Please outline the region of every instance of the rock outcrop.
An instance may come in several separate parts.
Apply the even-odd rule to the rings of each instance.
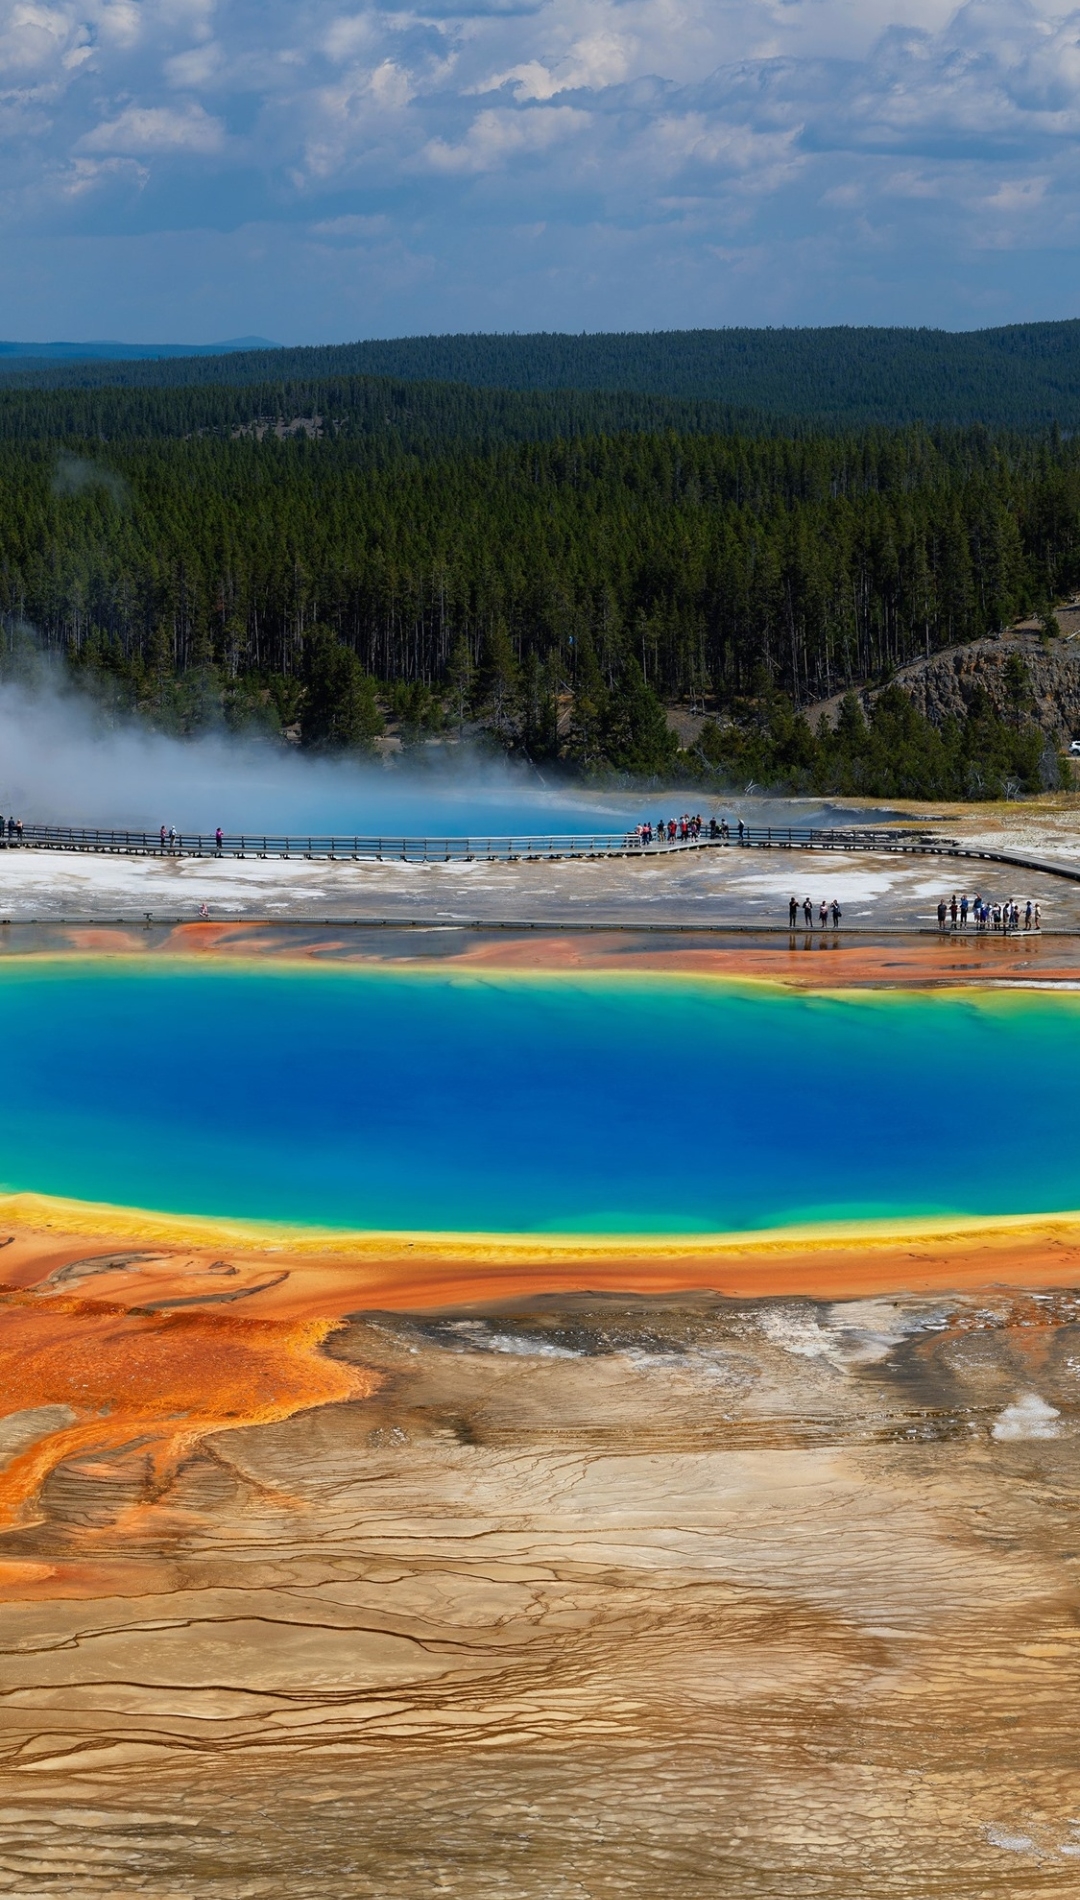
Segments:
[[[979,641],[941,653],[901,670],[896,680],[935,725],[950,717],[963,718],[982,689],[998,714],[1006,718],[1016,716],[1034,720],[1051,741],[1066,745],[1080,730],[1080,641],[1063,639],[1044,644],[1035,633],[1017,632],[1003,638]],[[1031,696],[1018,700],[1010,682],[1010,662],[1017,654],[1024,662]]]
[[[936,726],[950,717],[963,718],[982,690],[999,716],[1035,721],[1053,744],[1066,745],[1080,733],[1080,608],[1069,607],[1057,612],[1062,636],[1048,640],[1042,637],[1035,622],[1024,622],[999,635],[947,649],[899,668],[893,679]],[[804,710],[814,727],[822,716],[834,727],[843,695],[839,694]],[[1026,690],[1019,698],[1014,684],[1016,655],[1026,668]],[[882,687],[865,687],[859,694],[868,713]]]

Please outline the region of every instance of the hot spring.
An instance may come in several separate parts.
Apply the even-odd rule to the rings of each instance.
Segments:
[[[5,1056],[0,1118],[0,1183],[6,1188],[165,1211],[369,1230],[684,1235],[863,1217],[1046,1212],[1080,1207],[1074,1112],[1080,1053],[1080,997],[966,992],[817,994],[710,978],[641,974],[542,974],[418,967],[59,957],[0,965],[0,1036]]]

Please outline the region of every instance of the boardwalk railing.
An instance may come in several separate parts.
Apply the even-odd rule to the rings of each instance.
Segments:
[[[229,834],[218,840],[214,834],[178,833],[162,840],[159,833],[114,829],[27,824],[0,834],[0,848],[29,847],[62,851],[159,857],[258,858],[428,862],[471,861],[523,861],[654,856],[707,849],[782,847],[817,850],[907,851],[942,850],[927,834],[858,828],[746,827],[713,834],[706,826],[698,837],[655,838],[646,844],[636,832],[497,836],[405,836]]]

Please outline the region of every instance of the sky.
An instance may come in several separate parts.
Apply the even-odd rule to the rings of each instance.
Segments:
[[[282,343],[465,330],[620,330],[736,324],[925,323],[954,329],[1077,314],[1080,303],[1080,15],[1030,0],[972,0],[958,9],[935,0],[483,0],[475,6],[343,6],[328,0],[0,0],[0,337],[205,342],[256,333]]]

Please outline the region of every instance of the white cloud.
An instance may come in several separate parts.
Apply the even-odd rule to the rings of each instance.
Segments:
[[[209,85],[222,73],[226,63],[222,46],[209,39],[166,60],[164,70],[169,85],[180,89],[193,91]]]
[[[33,4],[31,0],[16,0],[16,4],[0,5],[0,84],[66,67],[70,69],[88,54],[88,30],[72,8]]]
[[[82,151],[139,154],[174,152],[217,153],[224,143],[224,129],[220,122],[209,116],[201,106],[193,104],[181,111],[163,107],[128,107],[113,120],[102,122],[81,138],[79,145]]]
[[[331,59],[342,62],[353,58],[375,44],[379,36],[378,24],[373,10],[352,16],[341,16],[330,21],[321,39],[321,47]]]
[[[331,240],[362,241],[386,234],[390,227],[388,219],[384,216],[366,216],[349,214],[332,219],[316,221],[310,228],[314,236]]]
[[[931,273],[937,286],[919,314],[1029,296],[992,259],[1040,245],[1060,255],[1080,229],[1080,12],[1036,0],[798,0],[463,0],[457,12],[334,0],[71,0],[0,0],[0,215],[7,233],[37,230],[50,201],[75,219],[117,180],[177,177],[188,224],[296,220],[340,260],[363,239],[340,221],[386,216],[488,257],[494,285],[525,230],[544,283],[586,297],[627,259],[629,291],[610,289],[612,312],[627,322],[662,299],[671,322],[751,314],[781,316],[809,317],[808,295],[848,298],[838,317],[869,310],[886,259],[908,298]],[[497,314],[513,326],[537,316],[533,287],[501,288]],[[1046,264],[1046,295],[1062,299]],[[122,219],[123,193],[107,198]]]
[[[459,143],[452,144],[440,139],[430,141],[422,154],[433,169],[444,172],[476,173],[501,169],[513,158],[526,154],[534,155],[548,151],[556,142],[584,131],[591,121],[587,113],[568,107],[534,107],[521,112],[487,109],[478,114]]]
[[[1009,214],[1029,212],[1043,200],[1049,182],[1048,178],[1036,176],[1018,180],[1010,179],[1003,180],[997,188],[986,200],[988,207]]]
[[[121,180],[140,188],[147,182],[149,174],[145,166],[130,158],[112,157],[99,160],[76,156],[62,184],[63,194],[71,201],[97,189],[107,181]]]
[[[630,71],[635,42],[628,36],[609,31],[599,31],[576,41],[552,70],[538,59],[520,64],[469,87],[471,93],[491,92],[512,84],[515,96],[519,101],[548,100],[564,90],[598,89],[624,81]]]
[[[136,0],[103,0],[94,10],[94,23],[99,37],[104,42],[125,50],[135,45],[141,37],[144,24],[144,15]]]

